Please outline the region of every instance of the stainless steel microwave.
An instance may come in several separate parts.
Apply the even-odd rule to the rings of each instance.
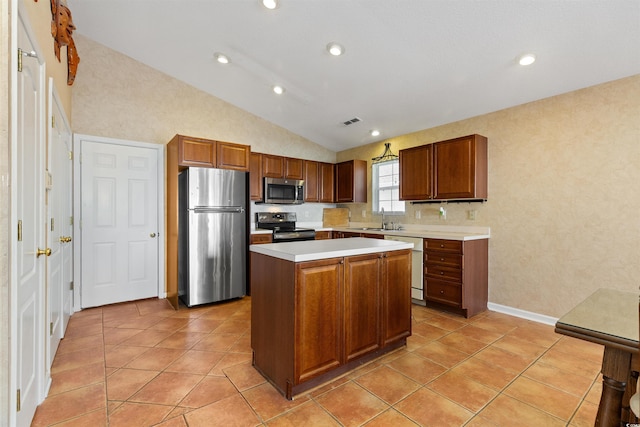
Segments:
[[[300,204],[304,203],[304,181],[302,180],[274,178],[264,177],[264,203],[271,204]]]

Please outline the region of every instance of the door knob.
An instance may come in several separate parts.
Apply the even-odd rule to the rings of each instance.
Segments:
[[[153,238],[157,237],[156,236],[156,233],[150,233],[150,237]]]
[[[38,248],[36,253],[37,257],[42,256],[40,255],[50,256],[52,252],[53,251],[49,248],[47,248],[43,250]]]

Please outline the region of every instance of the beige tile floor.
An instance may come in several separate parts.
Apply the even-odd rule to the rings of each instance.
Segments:
[[[251,366],[250,327],[250,301],[249,297],[239,300],[197,308],[174,311],[165,300],[146,300],[85,310],[73,315],[52,366],[52,383],[48,397],[37,409],[32,426],[257,426],[514,426],[593,426],[601,389],[599,373],[603,350],[601,346],[555,334],[552,327],[494,312],[486,312],[469,319],[413,305],[413,333],[406,346],[321,387],[287,401]]]

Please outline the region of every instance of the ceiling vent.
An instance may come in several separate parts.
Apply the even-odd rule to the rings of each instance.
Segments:
[[[357,117],[355,117],[351,119],[344,122],[342,123],[346,126],[348,126],[350,125],[361,121],[361,119]]]

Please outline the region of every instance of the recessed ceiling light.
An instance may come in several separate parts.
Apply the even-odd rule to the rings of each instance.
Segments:
[[[522,55],[519,59],[519,64],[525,66],[530,65],[534,63],[537,57],[533,54],[524,54],[526,55]]]
[[[279,85],[276,85],[272,88],[274,92],[275,93],[279,95],[283,94],[285,91],[285,89],[283,87]]]
[[[374,129],[370,131],[370,135],[375,137],[380,135],[380,131],[376,129]]]
[[[227,64],[231,61],[229,59],[226,55],[216,52],[218,53],[214,53],[214,57],[219,63],[223,64]]]
[[[335,56],[339,56],[343,54],[345,50],[344,47],[339,44],[335,42],[332,42],[327,45],[327,50],[331,55]]]
[[[277,5],[277,0],[262,0],[262,5],[268,9],[272,10],[277,8],[278,4]]]

